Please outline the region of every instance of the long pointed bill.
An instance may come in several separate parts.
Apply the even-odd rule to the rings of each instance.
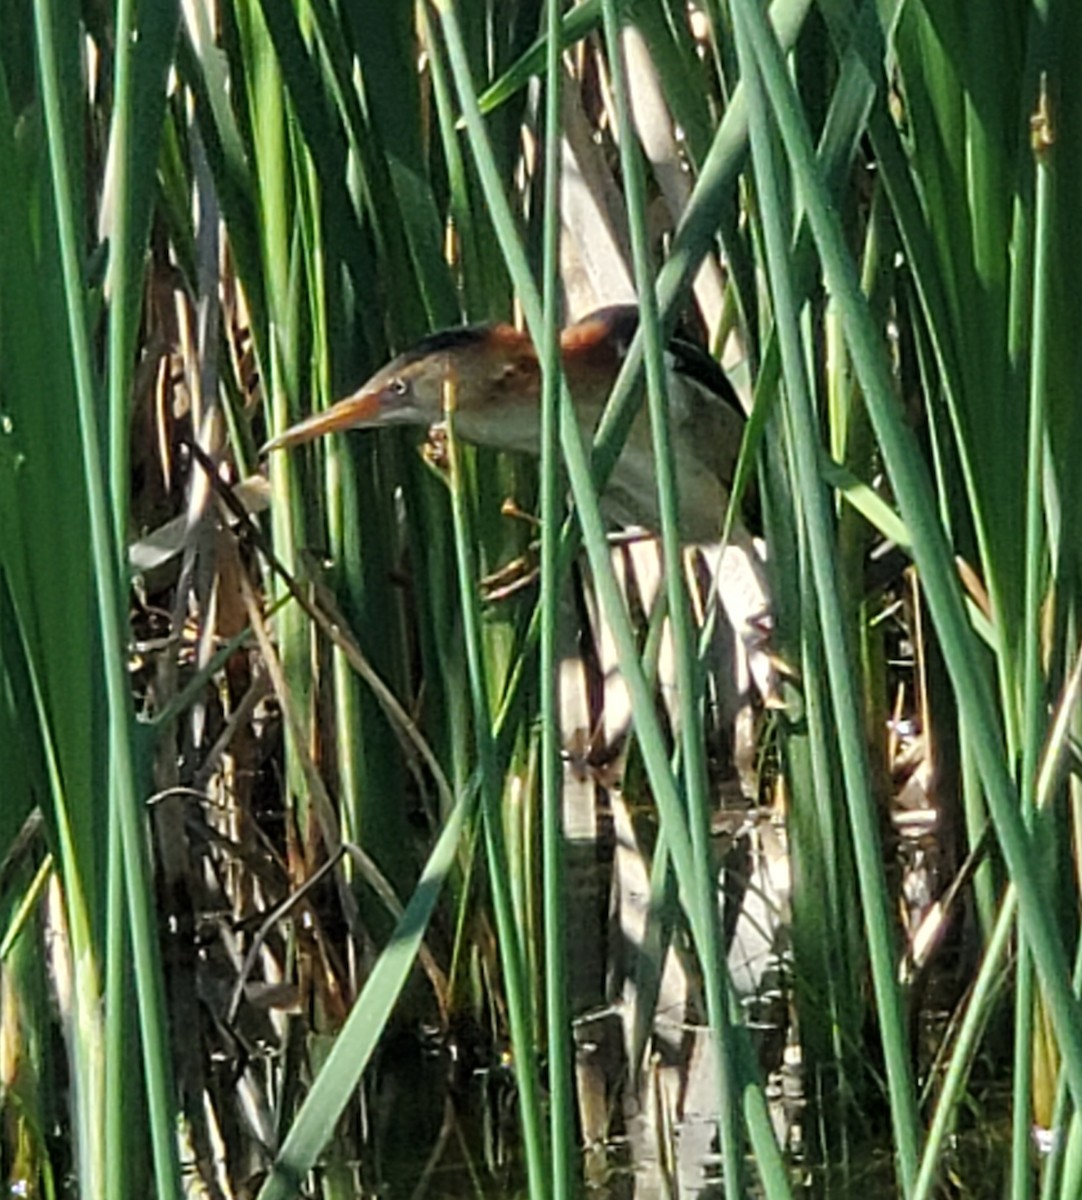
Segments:
[[[290,448],[312,441],[326,434],[379,425],[385,412],[381,392],[363,390],[336,403],[322,412],[316,413],[294,425],[266,443],[261,452],[265,454],[271,451]]]

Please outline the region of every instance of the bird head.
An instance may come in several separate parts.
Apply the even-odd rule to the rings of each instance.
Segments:
[[[323,412],[317,413],[286,430],[267,444],[266,451],[296,446],[333,432],[404,425],[429,427],[445,419],[451,407],[466,439],[515,448],[510,432],[514,412],[536,411],[539,394],[539,367],[533,345],[527,336],[508,325],[469,326],[443,331],[426,338],[382,368],[359,389]],[[500,430],[506,423],[509,433],[501,440]]]

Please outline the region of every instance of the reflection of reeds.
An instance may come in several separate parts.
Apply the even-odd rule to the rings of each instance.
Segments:
[[[178,1194],[181,1159],[210,1195],[352,1192],[379,1184],[400,1036],[433,1030],[450,1088],[428,1114],[439,1131],[410,1149],[418,1195],[446,1159],[499,1173],[457,1087],[482,1066],[492,1129],[513,1128],[531,1195],[568,1195],[583,1133],[595,1183],[629,1143],[683,1190],[715,1134],[728,1193],[788,1194],[790,1157],[815,1170],[890,1157],[903,1195],[925,1196],[945,1167],[973,1192],[1004,1158],[1022,1191],[1031,1128],[1058,1133],[1082,1087],[1082,1035],[1062,950],[1077,937],[1072,778],[1064,768],[1076,721],[1076,523],[1078,85],[1058,64],[1078,60],[1081,20],[1065,0],[980,15],[913,4],[860,9],[777,0],[767,26],[760,6],[653,4],[580,3],[565,16],[565,53],[547,53],[536,5],[184,5],[85,12],[41,0],[0,17],[0,859],[4,1156],[12,1186],[114,1197]],[[323,409],[424,333],[464,321],[520,318],[544,347],[546,330],[601,304],[655,295],[591,469],[608,470],[635,403],[651,403],[660,475],[666,467],[659,333],[678,318],[703,332],[752,408],[740,477],[759,476],[773,603],[771,630],[733,640],[705,574],[677,542],[610,546],[576,425],[558,422],[559,380],[551,370],[542,464],[442,440],[426,458],[408,432],[367,433],[259,464],[256,447],[303,415]],[[764,709],[731,682],[746,641],[778,691]],[[1010,1149],[961,1136],[982,1104],[990,1128],[1010,1108]],[[778,1148],[775,1095],[799,1075],[798,1117]],[[1067,1137],[1041,1161],[1044,1195],[1056,1194]],[[560,531],[568,488],[579,518]]]

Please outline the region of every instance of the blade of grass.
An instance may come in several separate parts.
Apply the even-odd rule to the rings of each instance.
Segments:
[[[100,927],[103,841],[100,824],[79,819],[88,812],[87,797],[99,797],[107,777],[94,718],[98,655],[90,619],[95,607],[92,581],[86,567],[87,526],[79,479],[80,454],[74,409],[71,357],[57,352],[67,336],[67,320],[39,102],[32,79],[27,79],[17,122],[3,59],[0,55],[0,158],[7,167],[0,177],[0,339],[5,347],[0,362],[5,409],[0,440],[0,583],[5,688],[12,688],[15,746],[30,769],[30,791],[17,792],[18,774],[6,776],[4,808],[14,815],[40,804],[57,861],[62,900],[55,910],[59,928],[55,970],[71,979],[60,1008],[71,1073],[70,1105],[71,1147],[59,1169],[76,1171],[89,1196],[104,1193],[107,1161],[101,1116],[103,1077]],[[33,28],[28,21],[22,28],[21,55],[34,62]],[[54,398],[47,411],[40,401],[42,395]],[[17,137],[20,126],[35,136]]]
[[[110,520],[104,459],[101,452],[84,288],[72,198],[66,130],[62,116],[54,17],[50,0],[40,0],[35,6],[38,60],[46,120],[54,202],[57,216],[83,457],[83,466],[99,612],[109,724],[111,803],[118,808],[123,844],[129,921],[134,955],[156,1181],[160,1198],[180,1194],[179,1167],[173,1131],[176,1123],[164,1007],[160,956],[153,917],[154,912],[131,736],[131,705],[126,674],[126,618],[118,581],[124,576],[124,561]]]
[[[1055,132],[1052,126],[1047,76],[1042,76],[1034,120],[1048,122],[1035,128],[1033,142],[1036,179],[1036,210],[1032,255],[1026,254],[1027,263],[1032,260],[1032,330],[1029,349],[1030,385],[1025,500],[1025,540],[1021,690],[1021,771],[1019,795],[1023,819],[1030,832],[1037,828],[1035,843],[1039,850],[1046,825],[1035,821],[1038,756],[1043,739],[1046,707],[1042,665],[1042,612],[1047,545],[1043,517],[1043,490],[1045,477],[1046,401],[1048,396],[1050,304]],[[1032,958],[1020,938],[1015,997],[1014,1070],[1012,1084],[1012,1194],[1015,1200],[1026,1200],[1031,1195],[1032,1175],[1029,1151],[1034,1105],[1034,1031],[1042,999],[1036,991]]]
[[[605,32],[620,135],[621,163],[632,242],[636,289],[640,298],[640,327],[643,332],[647,390],[662,535],[663,568],[674,647],[679,711],[679,725],[694,874],[680,880],[681,886],[693,894],[702,919],[699,944],[709,1025],[716,1045],[719,1120],[726,1195],[735,1200],[743,1194],[743,1150],[732,1065],[733,1052],[724,983],[728,976],[721,940],[715,882],[711,868],[705,734],[702,719],[702,685],[684,581],[683,561],[679,541],[675,449],[669,424],[668,390],[663,361],[664,347],[647,244],[645,188],[637,141],[631,136],[632,124],[616,11],[612,0],[602,0]]]
[[[111,197],[107,290],[109,299],[108,454],[114,546],[126,546],[129,525],[131,394],[141,302],[142,266],[149,224],[166,91],[165,78],[177,27],[178,9],[172,4],[143,5],[141,29],[136,29],[137,7],[133,0],[118,0],[116,15],[116,56],[113,90],[113,122],[110,145]],[[125,918],[125,857],[119,805],[113,804],[109,814],[106,976],[106,1087],[105,1104],[108,1195],[123,1200],[133,1182],[129,1156],[131,1129],[124,1102],[133,1055],[126,977],[130,950]],[[170,1110],[159,1106],[171,1088],[167,1063],[161,1080],[151,1093],[152,1122],[170,1122]],[[171,1140],[171,1130],[159,1124],[152,1137],[158,1149]],[[120,555],[121,585],[127,584],[127,562]],[[164,1025],[164,1011],[155,1018]]]
[[[567,1200],[573,1194],[574,1132],[574,1095],[571,1076],[566,927],[566,876],[562,821],[562,776],[558,685],[559,673],[558,621],[561,584],[558,568],[560,521],[563,505],[559,467],[559,420],[562,379],[560,364],[560,204],[562,140],[561,107],[561,5],[558,0],[547,0],[546,52],[544,220],[542,282],[543,308],[543,339],[539,356],[543,373],[540,482],[541,556],[540,561],[540,640],[542,813],[546,1020],[549,1070],[549,1137],[552,1157],[551,1194],[554,1200]]]
[[[449,386],[445,401],[455,540],[478,763],[481,776],[481,798],[488,870],[501,952],[503,976],[515,1062],[529,1193],[532,1200],[546,1196],[547,1158],[540,1104],[540,1089],[533,1041],[534,1015],[531,1010],[523,935],[516,925],[500,801],[502,773],[498,772],[486,666],[484,659],[474,543],[462,479],[461,461],[454,432],[454,392]]]

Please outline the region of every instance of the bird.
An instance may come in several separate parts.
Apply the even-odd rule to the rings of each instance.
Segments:
[[[453,388],[455,435],[464,441],[505,451],[539,455],[541,436],[541,366],[530,335],[506,323],[463,325],[434,333],[393,359],[352,394],[285,430],[266,444],[264,453],[291,448],[333,432],[401,426],[434,427],[444,421],[447,394]],[[669,339],[665,354],[667,398],[676,463],[680,541],[688,545],[719,540],[747,418],[728,376],[703,347],[679,335]],[[562,367],[583,436],[591,440],[639,323],[639,312],[634,304],[602,307],[563,329],[559,338]],[[652,438],[646,408],[641,407],[601,499],[603,512],[613,524],[659,532],[660,522]],[[755,525],[754,499],[749,488],[743,507],[749,525]]]

